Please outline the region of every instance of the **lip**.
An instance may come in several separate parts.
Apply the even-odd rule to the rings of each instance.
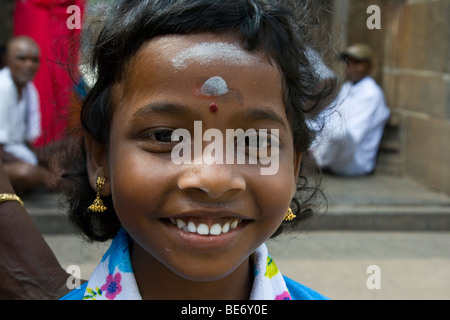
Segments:
[[[196,233],[191,233],[178,228],[169,222],[164,220],[166,226],[170,232],[181,246],[186,248],[204,250],[215,250],[224,249],[229,247],[236,242],[239,237],[250,222],[248,220],[240,223],[235,229],[231,230],[227,233],[223,233],[219,235],[200,235]]]
[[[33,79],[35,74],[34,73],[30,73],[27,72],[23,73],[22,72],[21,77],[28,80],[30,79]]]
[[[172,215],[164,218],[183,219],[191,217],[201,219],[217,219],[232,218],[236,218],[244,220],[251,220],[249,217],[233,211],[219,210],[189,210],[191,211],[186,211],[176,215]]]
[[[31,70],[25,70],[21,72],[22,75],[27,76],[33,76],[35,73],[35,71]]]
[[[251,219],[235,212],[219,211],[189,211],[176,215],[161,219],[168,230],[175,240],[179,245],[188,249],[207,250],[218,250],[227,248],[236,243],[239,238],[243,233],[247,226],[251,223]],[[222,221],[225,219],[238,219],[242,220],[237,227],[219,235],[202,235],[182,230],[170,222],[170,219],[189,219],[210,220],[212,225],[216,221]]]

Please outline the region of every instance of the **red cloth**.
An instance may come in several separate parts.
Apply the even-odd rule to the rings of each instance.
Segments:
[[[36,142],[36,146],[42,146],[61,138],[67,124],[65,117],[70,100],[70,95],[77,77],[77,65],[79,48],[78,43],[81,29],[70,29],[67,24],[68,19],[72,16],[73,12],[67,10],[70,5],[77,5],[80,9],[82,18],[85,6],[84,0],[16,0],[14,15],[14,35],[28,35],[37,42],[41,50],[41,66],[34,80],[40,96],[42,124],[42,134]],[[76,73],[70,75],[69,69]]]

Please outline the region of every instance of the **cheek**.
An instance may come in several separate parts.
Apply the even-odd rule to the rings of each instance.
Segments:
[[[124,149],[116,151],[112,150],[111,155],[110,168],[111,190],[113,201],[119,220],[124,222],[131,217],[135,221],[139,221],[153,217],[152,213],[157,211],[170,180],[169,174],[170,170],[167,167],[166,159],[130,149]]]
[[[257,179],[254,180],[254,190],[258,190],[258,199],[260,207],[270,217],[266,217],[273,222],[275,220],[282,220],[286,211],[290,204],[294,195],[296,182],[292,161],[280,161],[280,167],[278,173],[272,176],[264,176],[260,175]]]
[[[264,199],[265,206],[271,210],[270,212],[278,214],[284,214],[288,208],[291,202],[292,198],[291,190],[292,190],[291,184],[289,181],[289,177],[285,177],[285,179],[269,179],[264,182],[265,190],[263,190],[260,196],[260,199]],[[275,193],[274,190],[279,190]]]

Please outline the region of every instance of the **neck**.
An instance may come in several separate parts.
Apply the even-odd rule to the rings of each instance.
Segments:
[[[359,82],[367,77],[367,75],[364,76],[358,79],[352,81],[353,85],[354,84],[360,83]]]
[[[253,268],[248,257],[238,268],[228,275],[218,280],[206,281],[195,281],[184,278],[173,272],[138,245],[135,242],[131,254],[131,259],[136,280],[138,284],[140,293],[144,300],[247,300],[249,299],[253,281]]]
[[[22,97],[22,91],[25,86],[25,85],[16,84],[18,83],[14,81],[17,91],[18,95],[18,99],[19,101]]]

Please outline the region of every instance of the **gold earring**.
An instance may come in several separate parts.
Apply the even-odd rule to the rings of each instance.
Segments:
[[[107,208],[104,204],[100,196],[100,193],[105,183],[105,178],[103,177],[98,177],[97,180],[96,184],[97,184],[96,188],[97,190],[97,194],[96,198],[92,204],[92,205],[89,206],[88,209],[93,212],[104,212],[108,209]]]
[[[293,212],[291,208],[288,208],[288,209],[284,217],[284,221],[286,222],[293,221],[296,217],[296,216]]]

